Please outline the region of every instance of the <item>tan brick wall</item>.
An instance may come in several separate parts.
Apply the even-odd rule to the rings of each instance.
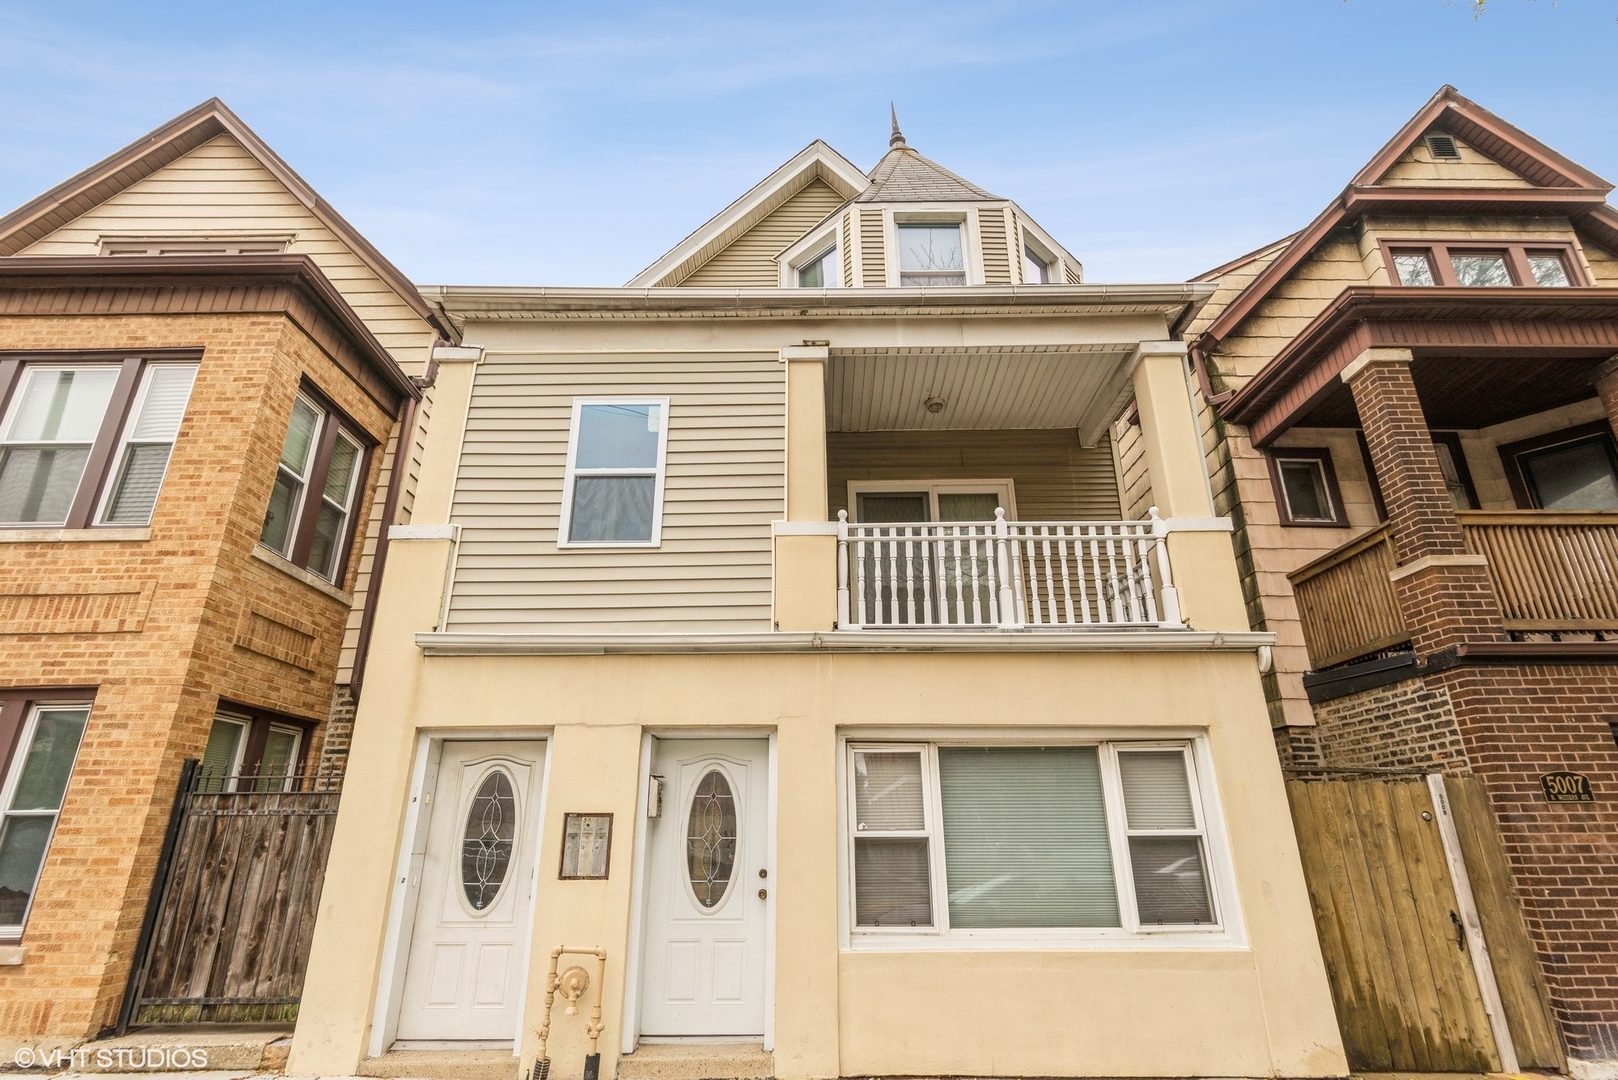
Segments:
[[[182,759],[200,755],[220,698],[318,721],[326,719],[348,604],[252,557],[294,395],[304,374],[380,444],[393,420],[385,407],[367,396],[303,330],[282,314],[0,317],[0,350],[203,348],[198,375],[147,539],[133,542],[0,543],[0,596],[49,588],[67,593],[116,584],[152,591],[140,629],[101,633],[0,635],[0,686],[16,688],[87,686],[96,688],[95,703],[25,932],[26,963],[0,969],[0,1031],[16,1036],[92,1034],[115,1020]],[[236,644],[245,609],[308,631],[316,638],[304,668]],[[372,453],[346,583],[351,588],[382,455]]]

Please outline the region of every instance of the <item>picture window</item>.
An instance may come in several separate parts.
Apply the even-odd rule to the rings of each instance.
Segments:
[[[1606,422],[1600,422],[1501,447],[1500,452],[1520,508],[1568,511],[1618,511],[1618,451]]]
[[[896,227],[900,258],[900,286],[961,286],[967,284],[962,226],[958,223],[901,223]]]

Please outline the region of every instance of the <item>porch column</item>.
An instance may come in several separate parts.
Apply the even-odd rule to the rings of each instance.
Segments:
[[[1133,361],[1132,381],[1140,419],[1141,437],[1155,504],[1172,529],[1167,539],[1172,575],[1179,594],[1182,615],[1194,630],[1250,631],[1235,562],[1228,519],[1215,519],[1197,420],[1193,411],[1185,364],[1186,344],[1178,341],[1140,342]]]
[[[774,524],[774,626],[781,631],[832,630],[836,619],[836,531],[828,512],[825,375],[829,349],[826,345],[785,346],[779,351],[785,371],[785,519]]]
[[[1410,349],[1374,347],[1366,350],[1343,370],[1341,377],[1353,395],[1371,459],[1387,508],[1397,566],[1392,575],[1395,595],[1417,653],[1430,653],[1467,641],[1496,640],[1503,634],[1500,611],[1483,555],[1469,553],[1437,457],[1411,373],[1412,355]]]
[[[1618,438],[1618,354],[1603,363],[1596,369],[1595,384],[1598,394],[1602,402],[1610,425]]]

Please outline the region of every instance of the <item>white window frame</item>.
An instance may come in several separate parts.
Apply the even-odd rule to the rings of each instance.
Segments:
[[[120,527],[138,527],[149,524],[156,507],[156,499],[145,522],[108,522],[106,519],[133,441],[132,436],[146,403],[157,370],[164,368],[189,368],[192,372],[192,387],[188,390],[186,404],[181,416],[181,425],[189,409],[189,397],[195,390],[195,379],[200,365],[193,363],[171,363],[153,362],[145,365],[141,375],[141,383],[129,406],[120,429],[113,453],[109,461],[98,505],[92,520],[98,525],[116,525]],[[158,499],[173,459],[173,448],[178,442],[178,427],[173,439],[169,440],[170,453],[158,484]],[[140,445],[159,445],[144,440]]]
[[[279,233],[260,236],[251,235],[168,237],[102,235],[99,239],[99,253],[104,256],[149,256],[197,254],[202,255],[283,254],[295,238],[293,234]]]
[[[929,288],[953,288],[982,285],[984,278],[978,234],[978,216],[976,207],[963,208],[958,204],[931,204],[907,204],[901,209],[887,208],[884,215],[886,253],[891,253],[887,268],[887,283],[889,287],[923,288],[923,286],[901,286],[901,269],[902,255],[899,243],[899,228],[903,225],[958,225],[962,234],[964,286],[925,286]]]
[[[68,771],[68,784],[63,793],[64,806],[71,787],[78,755],[82,752],[84,738],[88,733],[88,715],[93,709],[93,701],[47,701],[31,703],[17,741],[8,772],[0,786],[0,825],[14,815],[10,808],[33,742],[41,712],[48,711],[84,709],[87,714],[86,732],[81,737]],[[53,811],[23,811],[14,816],[41,817],[49,813],[52,817],[52,824],[21,922],[14,924],[0,925],[0,940],[14,941],[23,933],[37,897],[39,882],[54,842],[55,831],[59,824],[62,806]]]
[[[806,265],[828,255],[832,256],[837,271],[823,288],[842,288],[844,254],[840,237],[841,216],[831,222],[828,227],[817,230],[796,241],[777,256],[780,268],[780,285],[784,288],[805,288],[797,283],[798,271]]]
[[[928,499],[929,521],[938,522],[938,495],[943,494],[979,494],[991,490],[998,490],[1008,522],[1017,520],[1014,483],[1011,478],[933,480],[849,481],[847,506],[851,522],[858,523],[858,495],[863,494],[894,493],[925,493]]]
[[[558,549],[594,550],[660,547],[666,482],[668,437],[671,420],[670,398],[655,396],[594,396],[573,398],[557,540]],[[655,475],[653,512],[649,539],[644,541],[575,541],[570,539],[572,505],[576,477],[581,476],[632,476]],[[583,407],[594,405],[656,405],[662,408],[656,468],[607,468],[578,470],[576,460]]]
[[[237,790],[238,779],[250,737],[253,722],[252,718],[233,713],[223,712],[216,712],[212,724],[216,725],[222,722],[235,725],[239,728],[239,735],[232,761],[229,765],[224,776],[218,778],[222,783],[219,790],[223,792],[233,792]]]
[[[1068,285],[1067,270],[1069,262],[1077,264],[1051,236],[1018,211],[1017,215],[1020,241],[1016,255],[1016,280],[1023,284],[1036,284],[1024,281],[1023,248],[1029,247],[1047,256],[1051,285]]]
[[[283,792],[292,790],[293,785],[298,777],[298,763],[303,750],[304,731],[301,727],[272,721],[268,726],[269,733],[280,732],[293,735],[293,748],[288,763],[288,771],[284,776],[281,788]],[[264,779],[262,757],[261,753],[258,780]],[[241,752],[245,752],[245,738],[241,747]]]
[[[899,951],[1042,949],[1229,949],[1246,947],[1245,931],[1235,887],[1234,869],[1212,772],[1212,756],[1205,733],[1113,730],[1081,733],[986,730],[933,731],[876,731],[869,738],[850,733],[839,737],[839,816],[843,842],[839,849],[840,935],[843,946],[856,950]],[[1095,746],[1099,750],[1107,823],[1121,921],[1120,927],[955,929],[949,925],[941,795],[937,777],[939,747],[1041,747]],[[923,788],[930,837],[929,868],[934,917],[932,927],[866,927],[857,925],[854,873],[854,752],[871,750],[890,752],[922,748]],[[1202,841],[1204,865],[1214,920],[1203,925],[1142,925],[1139,921],[1128,842],[1129,832],[1117,759],[1118,751],[1178,749],[1184,753],[1190,795]],[[1136,830],[1142,834],[1173,834],[1159,830]]]

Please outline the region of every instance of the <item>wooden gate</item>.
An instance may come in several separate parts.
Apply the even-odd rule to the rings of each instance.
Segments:
[[[1367,779],[1292,779],[1288,790],[1323,953],[1350,1068],[1371,1072],[1496,1072],[1506,1068],[1561,1068],[1560,1046],[1546,1007],[1544,992],[1482,788],[1476,778],[1450,778],[1433,786],[1422,776]]]
[[[119,1025],[223,1023],[292,1023],[296,1016],[340,794],[340,780],[294,776],[207,777],[189,760],[182,776]]]

